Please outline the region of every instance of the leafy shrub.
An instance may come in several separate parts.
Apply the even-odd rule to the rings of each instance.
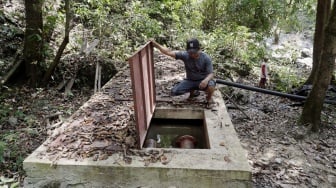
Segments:
[[[265,48],[262,42],[258,42],[257,34],[250,32],[248,28],[242,26],[238,26],[234,28],[218,28],[204,37],[202,41],[204,44],[204,50],[210,54],[214,61],[215,67],[219,69],[218,71],[222,71],[226,69],[233,69],[237,73],[242,76],[248,75],[251,70],[253,66],[258,65],[265,56]]]
[[[4,160],[4,152],[6,148],[6,143],[1,141],[0,141],[0,162],[1,164]]]
[[[278,91],[285,92],[289,92],[294,88],[298,87],[304,83],[305,79],[304,77],[300,76],[298,76],[298,73],[291,70],[295,70],[289,67],[287,67],[273,66],[275,65],[272,66],[272,71],[270,71],[270,75],[272,86],[274,86],[274,89]]]

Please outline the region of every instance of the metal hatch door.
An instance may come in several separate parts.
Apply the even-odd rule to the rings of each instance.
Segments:
[[[133,95],[135,116],[136,123],[137,137],[138,145],[140,149],[142,148],[150,123],[152,117],[154,112],[156,101],[155,84],[153,52],[153,44],[150,42],[148,42],[139,50],[132,56],[128,60],[130,66],[130,70],[132,82]]]

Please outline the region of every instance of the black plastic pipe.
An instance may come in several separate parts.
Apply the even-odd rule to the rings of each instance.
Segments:
[[[296,100],[306,100],[307,98],[306,96],[302,96],[291,94],[284,93],[270,90],[265,89],[251,86],[244,85],[219,79],[216,79],[216,83],[221,84],[228,85],[226,86],[231,86],[243,89],[259,92],[272,95],[283,97]],[[332,104],[336,104],[336,101],[330,100],[324,100],[324,103]]]

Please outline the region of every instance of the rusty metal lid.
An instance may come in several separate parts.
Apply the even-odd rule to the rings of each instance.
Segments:
[[[155,109],[156,101],[155,84],[154,67],[153,48],[153,44],[150,42],[148,42],[132,56],[128,60],[130,67],[131,76],[132,82],[133,95],[135,116],[136,123],[137,137],[138,145],[140,149],[142,148],[150,123],[152,117]]]

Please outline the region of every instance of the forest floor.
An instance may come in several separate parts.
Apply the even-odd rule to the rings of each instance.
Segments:
[[[0,187],[4,184],[9,185],[18,182],[22,183],[25,177],[25,173],[22,168],[22,161],[46,140],[47,136],[51,134],[52,126],[57,122],[63,121],[76,111],[84,102],[86,102],[93,93],[94,92],[90,89],[81,88],[83,89],[72,90],[72,96],[67,96],[53,88],[46,89],[38,88],[35,89],[23,86],[18,87],[14,86],[1,88],[0,101],[0,183]]]
[[[254,92],[244,91],[247,98],[245,104],[240,105],[246,115],[236,109],[229,109],[232,105],[227,101],[227,106],[234,125],[243,146],[248,152],[248,159],[252,169],[253,187],[336,187],[336,141],[334,137],[336,133],[335,108],[327,105],[322,113],[324,130],[319,133],[308,134],[306,127],[297,126],[297,121],[303,108],[297,102],[274,96]],[[249,116],[250,120],[245,116]]]
[[[320,133],[306,134],[306,127],[299,127],[295,124],[302,110],[300,103],[279,97],[238,89],[234,89],[229,93],[224,94],[231,96],[244,112],[239,111],[225,96],[226,104],[233,123],[243,146],[248,152],[248,159],[252,169],[253,187],[336,187],[336,141],[334,137],[336,133],[336,126],[335,107],[326,104],[322,115],[324,128]],[[3,151],[0,151],[3,157],[0,167],[0,177],[4,178],[0,181],[20,182],[24,181],[25,173],[22,169],[22,161],[47,138],[55,123],[63,120],[72,114],[93,94],[92,90],[83,88],[72,90],[72,95],[67,96],[53,88],[45,89],[38,88],[18,87],[11,86],[10,88],[2,88],[0,99],[1,106],[0,111],[1,140]],[[253,85],[258,81],[251,79],[242,79],[241,82],[248,85]]]

